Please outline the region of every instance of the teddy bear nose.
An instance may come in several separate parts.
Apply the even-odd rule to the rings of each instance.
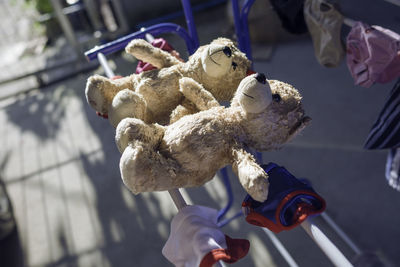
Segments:
[[[223,50],[223,52],[227,57],[231,57],[232,53],[231,49],[227,46],[225,46]]]
[[[257,81],[263,84],[267,83],[266,82],[266,76],[262,73],[257,73],[255,78],[256,78]]]

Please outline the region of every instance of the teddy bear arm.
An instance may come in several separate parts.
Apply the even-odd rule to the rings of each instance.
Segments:
[[[145,40],[141,39],[136,39],[131,41],[126,48],[126,52],[132,55],[138,59],[149,63],[159,69],[172,66],[181,63],[179,60],[169,53],[159,48],[153,46]]]
[[[210,109],[214,107],[219,107],[220,105],[213,95],[208,91],[199,83],[192,79],[187,77],[182,77],[179,82],[179,88],[180,92],[200,110],[206,110]]]
[[[269,185],[268,178],[268,174],[257,163],[253,156],[242,148],[238,147],[232,148],[232,154],[233,162],[232,166],[234,171],[238,177],[240,182],[244,189],[248,192],[251,197],[257,201],[262,202],[266,200],[268,195],[268,189]]]

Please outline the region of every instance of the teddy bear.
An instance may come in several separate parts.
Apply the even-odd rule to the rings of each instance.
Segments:
[[[250,67],[250,63],[245,54],[240,51],[230,39],[224,38],[217,38],[207,45],[199,47],[195,53],[189,57],[188,62],[183,62],[167,52],[153,46],[149,43],[142,39],[135,39],[126,46],[126,52],[145,62],[152,64],[156,69],[143,72],[139,74],[134,74],[114,80],[98,75],[94,75],[88,78],[85,91],[87,102],[100,114],[107,115],[112,125],[116,127],[120,120],[127,117],[137,118],[149,123],[155,122],[164,125],[174,122],[185,115],[197,112],[197,105],[207,109],[219,105],[217,101],[228,101],[232,98],[239,83],[247,74]],[[194,91],[181,90],[179,81],[183,78],[189,78],[202,85]],[[194,99],[201,102],[193,104]]]
[[[265,201],[268,195],[268,175],[247,150],[251,148],[261,151],[277,149],[297,135],[312,119],[305,115],[302,105],[300,93],[291,85],[277,80],[266,80],[265,74],[257,73],[248,76],[241,81],[229,107],[220,106],[207,109],[200,105],[196,107],[203,111],[182,117],[172,124],[165,126],[156,123],[150,124],[137,118],[125,118],[117,125],[115,140],[118,148],[122,155],[120,159],[120,170],[122,179],[125,185],[135,194],[143,192],[169,190],[175,188],[200,186],[213,178],[218,170],[227,165],[232,165],[234,171],[238,177],[241,185],[253,199],[261,202]],[[189,78],[182,78],[179,82],[183,90],[193,91],[200,90],[201,85]]]

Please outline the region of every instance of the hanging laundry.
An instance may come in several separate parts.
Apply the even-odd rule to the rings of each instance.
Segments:
[[[390,149],[387,158],[385,172],[385,176],[389,185],[398,191],[400,191],[400,118],[400,78],[398,80],[391,92],[382,109],[377,119],[371,129],[364,145],[364,149]]]
[[[270,0],[271,3],[274,9],[277,13],[282,23],[282,26],[289,32],[295,34],[301,34],[307,32],[307,27],[304,18],[303,10],[304,6],[304,0]]]
[[[217,225],[217,221],[218,211],[211,208],[196,205],[193,205],[182,208],[172,220],[171,225],[170,235],[162,251],[163,255],[171,262],[178,267],[182,266],[187,267],[210,267],[218,261],[223,260],[224,262],[231,263],[235,262],[247,255],[250,244],[248,240],[244,239],[233,239],[223,233]]]
[[[385,171],[385,175],[389,185],[390,186],[398,191],[400,191],[400,147],[396,148],[393,148],[389,150]]]
[[[269,192],[267,200],[261,203],[256,201],[247,195],[242,204],[243,209],[247,222],[254,225],[267,228],[273,232],[278,233],[284,230],[289,230],[297,226],[310,216],[322,213],[325,209],[326,205],[324,199],[315,192],[309,184],[296,178],[283,167],[278,166],[274,163],[270,163],[262,166],[269,177]]]
[[[400,76],[400,35],[390,30],[377,26],[370,26],[361,22],[356,22],[347,37],[347,64],[351,74],[356,84],[365,87],[369,87],[375,83],[386,83]]]
[[[400,147],[400,79],[399,79],[392,90],[381,111],[371,129],[364,145],[364,149],[384,149]]]
[[[344,18],[333,5],[322,0],[306,0],[304,4],[304,17],[313,42],[316,58],[320,64],[326,67],[335,67],[339,65],[345,54],[342,42],[340,36]]]

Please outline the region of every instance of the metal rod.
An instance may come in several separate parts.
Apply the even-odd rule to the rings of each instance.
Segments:
[[[346,234],[331,218],[326,212],[325,212],[321,214],[322,217],[328,224],[343,240],[357,255],[362,253],[360,252],[362,252],[360,248],[356,245],[355,244]]]
[[[170,189],[172,190],[168,190],[168,192],[170,195],[174,203],[178,210],[180,210],[185,207],[187,206],[187,204],[184,199],[180,192],[179,193],[179,189]]]
[[[188,30],[189,34],[194,45],[197,48],[199,45],[198,35],[194,21],[193,14],[190,2],[189,0],[181,0],[184,12]]]
[[[80,46],[78,42],[74,33],[73,28],[70,22],[67,17],[63,12],[63,8],[61,4],[60,0],[51,0],[52,8],[53,6],[56,17],[68,41],[72,46],[79,57],[81,56],[81,51]]]
[[[302,227],[307,233],[316,243],[330,260],[335,266],[340,267],[351,267],[353,266],[342,253],[328,238],[318,227],[308,219],[301,224]]]
[[[108,64],[106,58],[103,53],[99,53],[98,52],[97,57],[100,63],[104,70],[107,77],[110,78],[114,77],[115,75],[113,71]]]
[[[280,241],[271,231],[265,228],[262,228],[263,230],[267,235],[270,239],[273,244],[282,256],[286,261],[290,267],[297,267],[299,266],[293,258]]]

